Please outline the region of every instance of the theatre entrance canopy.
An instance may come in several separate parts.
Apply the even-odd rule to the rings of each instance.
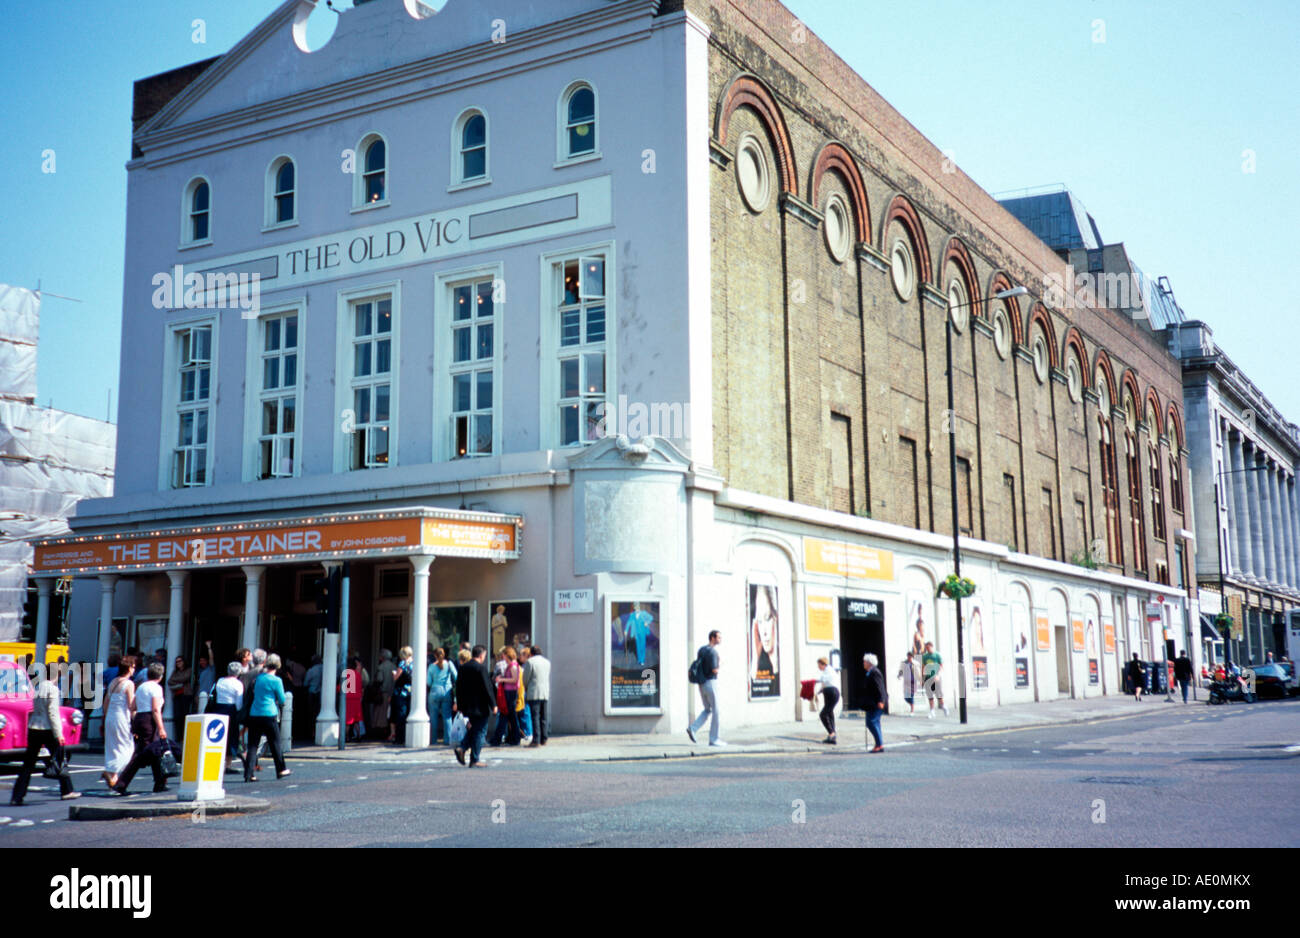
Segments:
[[[230,567],[253,564],[305,563],[414,556],[478,558],[501,562],[519,558],[522,516],[422,507],[396,509],[301,516],[50,538],[36,541],[32,575],[39,577],[121,574]]]

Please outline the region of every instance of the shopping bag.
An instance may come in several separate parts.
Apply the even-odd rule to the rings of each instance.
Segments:
[[[464,741],[468,730],[468,719],[461,713],[457,713],[451,723],[450,742],[453,747],[460,747]]]

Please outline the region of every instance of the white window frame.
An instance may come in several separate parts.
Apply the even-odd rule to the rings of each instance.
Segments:
[[[450,182],[447,192],[452,192],[491,184],[491,123],[486,110],[480,107],[470,107],[463,110],[452,124],[451,137]],[[481,176],[467,177],[463,176],[463,132],[470,119],[476,116],[482,116],[485,125],[484,138],[484,172]]]
[[[352,212],[368,211],[385,207],[391,205],[392,161],[392,148],[385,136],[377,132],[370,132],[363,136],[356,146],[353,179],[353,203]],[[368,147],[375,142],[382,142],[385,148],[384,179],[384,198],[374,202],[366,201],[365,161]]]
[[[287,154],[281,154],[272,160],[268,167],[265,184],[265,212],[263,230],[264,232],[297,226],[299,222],[299,168],[295,159]],[[278,221],[278,197],[285,194],[277,191],[277,175],[284,164],[293,164],[294,184],[287,194],[293,198],[293,215],[289,220]]]
[[[500,458],[503,438],[503,395],[502,382],[505,356],[503,304],[494,303],[492,376],[493,384],[492,419],[492,454],[461,456],[456,453],[452,382],[452,375],[463,371],[476,372],[484,370],[480,360],[473,357],[469,363],[452,364],[454,287],[487,280],[504,282],[504,264],[497,262],[437,274],[434,283],[434,372],[432,402],[432,458],[435,463],[461,459],[481,459]]]
[[[572,349],[583,349],[585,344],[561,349],[559,311],[561,297],[556,294],[564,286],[555,279],[554,267],[570,259],[603,255],[605,263],[605,412],[607,419],[613,418],[618,386],[617,351],[617,302],[618,288],[616,242],[610,241],[575,245],[539,256],[539,265],[541,308],[539,330],[541,345],[539,404],[539,434],[542,449],[565,449],[575,451],[586,442],[562,447],[560,412],[561,351],[567,356]],[[617,427],[607,424],[606,435],[613,435]]]
[[[371,468],[381,469],[398,464],[400,363],[399,344],[401,325],[401,280],[390,280],[342,291],[337,294],[336,327],[336,396],[334,420],[334,470],[336,474],[367,471],[363,469],[351,470],[352,433],[344,430],[344,414],[353,408],[354,374],[353,348],[354,344],[353,304],[364,300],[390,298],[392,311],[391,350],[389,380],[389,462]],[[368,383],[374,384],[373,372]]]
[[[260,479],[261,455],[261,408],[263,399],[287,397],[283,386],[268,394],[262,387],[265,321],[291,314],[298,316],[296,406],[295,429],[293,435],[293,470],[291,477],[300,477],[303,456],[302,441],[305,394],[306,296],[301,296],[276,305],[260,309],[258,318],[246,320],[245,347],[245,407],[243,441],[243,482],[268,481]]]
[[[183,189],[180,209],[181,219],[179,249],[195,248],[212,244],[214,216],[214,190],[210,180],[205,175],[196,175],[189,180]],[[195,240],[192,236],[192,201],[194,193],[201,183],[208,186],[207,237]]]
[[[160,491],[172,491],[205,487],[213,484],[216,442],[216,410],[218,370],[219,318],[210,315],[178,320],[167,324],[164,333],[164,373],[160,427],[159,468],[158,480]],[[183,409],[180,399],[181,333],[203,327],[211,328],[211,346],[208,361],[209,372],[208,417],[208,439],[206,445],[205,483],[201,485],[176,487],[172,486],[175,452],[179,449],[178,430],[179,416]],[[199,409],[186,404],[185,410]]]
[[[557,136],[555,169],[584,162],[600,159],[602,155],[600,148],[600,98],[595,82],[581,78],[568,82],[557,100]],[[568,106],[570,97],[582,88],[589,88],[593,95],[593,149],[589,152],[575,155],[571,155],[568,150]]]

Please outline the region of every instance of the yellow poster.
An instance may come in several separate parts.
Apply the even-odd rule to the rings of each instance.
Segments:
[[[1071,620],[1072,643],[1073,651],[1078,652],[1084,651],[1085,645],[1085,633],[1083,620],[1077,618]]]
[[[806,599],[807,621],[807,641],[834,643],[834,634],[836,602],[834,597],[812,594],[808,594]]]
[[[1040,614],[1036,618],[1036,629],[1037,649],[1040,651],[1049,651],[1051,648],[1051,629],[1048,617]]]
[[[804,537],[804,568],[811,573],[825,573],[849,578],[864,579],[893,580],[893,553],[857,544]]]

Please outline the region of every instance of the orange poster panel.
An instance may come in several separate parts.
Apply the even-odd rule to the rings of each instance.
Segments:
[[[1038,615],[1036,618],[1036,629],[1037,649],[1040,651],[1049,651],[1051,648],[1051,629],[1049,620],[1046,615]]]
[[[1084,651],[1085,647],[1085,633],[1084,624],[1082,619],[1072,619],[1071,624],[1072,641],[1073,651],[1078,652]]]
[[[425,547],[501,551],[516,551],[515,527],[513,523],[476,522],[442,519],[423,519],[423,543]]]
[[[830,643],[834,641],[834,624],[837,600],[833,597],[809,594],[806,601],[807,611],[807,623],[808,641]]]
[[[849,578],[888,580],[893,580],[893,553],[856,544],[804,537],[804,568],[811,573],[825,573]]]
[[[1115,628],[1113,622],[1106,622],[1103,627],[1104,641],[1104,652],[1107,654],[1114,654],[1116,650],[1115,635]]]

